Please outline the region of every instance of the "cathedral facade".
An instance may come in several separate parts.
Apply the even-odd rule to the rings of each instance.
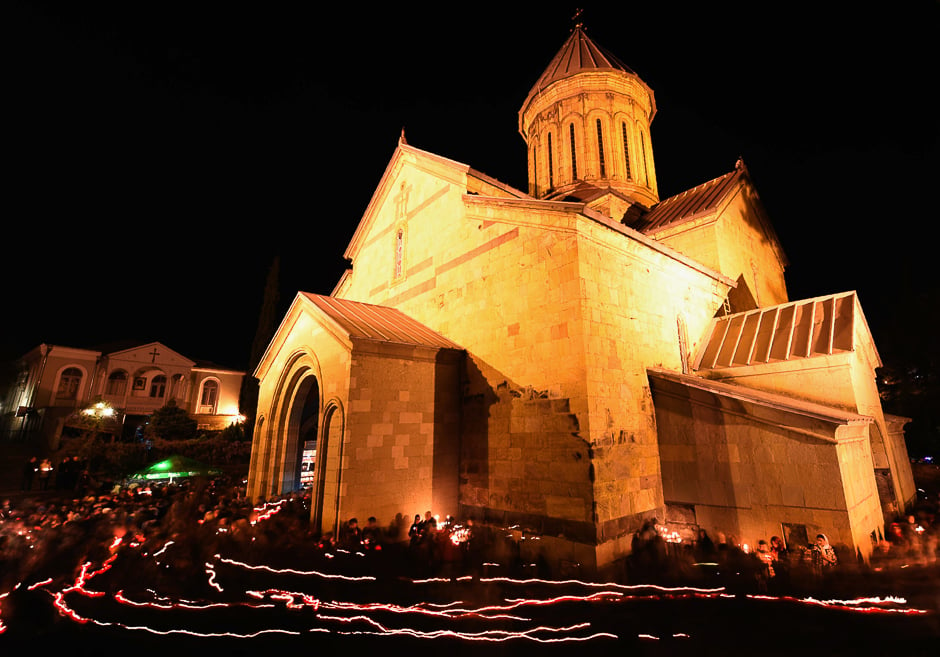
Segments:
[[[329,297],[299,292],[255,372],[260,388],[248,493],[259,498],[298,488],[305,448],[316,445],[311,517],[318,531],[334,531],[348,518],[374,516],[385,526],[425,511],[536,534],[547,563],[573,562],[598,570],[628,554],[633,533],[652,517],[675,535],[703,528],[752,545],[775,534],[797,543],[820,532],[866,558],[883,529],[885,514],[908,506],[915,492],[903,437],[903,419],[884,416],[874,381],[879,358],[854,292],[791,302],[784,279],[786,257],[742,161],[726,174],[668,199],[659,198],[650,125],[656,113],[654,93],[638,75],[577,27],[533,87],[519,113],[519,130],[527,145],[529,188],[525,193],[453,160],[412,147],[402,137],[344,255],[352,263]]]

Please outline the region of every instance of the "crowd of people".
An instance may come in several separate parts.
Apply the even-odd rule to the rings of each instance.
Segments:
[[[63,457],[57,466],[53,464],[52,459],[35,456],[30,457],[23,465],[22,471],[21,490],[28,493],[34,489],[34,482],[37,490],[42,491],[49,490],[50,482],[54,481],[54,489],[65,491],[73,491],[86,484],[89,477],[89,474],[82,459],[76,455]]]
[[[101,561],[123,546],[134,545],[141,555],[172,544],[172,553],[167,556],[165,573],[175,573],[180,582],[190,584],[204,577],[203,566],[212,555],[220,552],[247,557],[288,552],[304,546],[299,543],[307,538],[308,507],[302,495],[288,495],[259,504],[253,503],[246,497],[241,483],[220,478],[119,486],[103,490],[100,486],[88,485],[43,495],[17,496],[17,500],[5,499],[0,504],[0,591],[8,591],[17,586],[50,579],[71,580],[86,561]]]
[[[634,534],[631,553],[625,564],[628,580],[673,583],[705,578],[720,573],[732,573],[744,587],[761,592],[791,590],[795,587],[812,587],[825,586],[840,575],[850,576],[863,567],[875,572],[918,566],[934,567],[939,561],[940,525],[936,522],[940,499],[935,503],[921,503],[915,512],[888,524],[885,537],[877,542],[868,564],[861,564],[854,554],[841,554],[825,533],[818,533],[811,542],[789,545],[779,536],[759,540],[756,546],[741,545],[732,537],[721,533],[715,540],[701,527],[692,537],[669,537],[656,518],[651,518]]]
[[[375,573],[382,571],[412,576],[455,575],[471,570],[471,562],[482,563],[472,521],[459,525],[450,516],[441,522],[428,511],[423,520],[418,516],[410,531],[402,515],[383,527],[371,516],[363,527],[355,517],[342,524],[337,533],[314,534],[311,530],[309,491],[300,491],[263,500],[248,500],[243,481],[233,481],[225,477],[181,479],[174,482],[126,483],[107,487],[89,478],[63,479],[59,469],[54,488],[25,487],[26,491],[49,493],[17,496],[0,502],[0,592],[52,578],[67,584],[87,561],[103,560],[124,545],[134,545],[136,554],[162,552],[164,567],[148,573],[168,586],[205,584],[204,564],[220,553],[232,558],[295,567],[299,565]],[[139,562],[135,568],[149,567]]]
[[[293,565],[305,560],[348,555],[344,565],[368,571],[385,568],[406,576],[447,576],[478,573],[488,557],[500,560],[510,569],[521,561],[517,542],[488,527],[476,527],[471,518],[460,522],[448,516],[442,522],[429,511],[409,519],[401,513],[385,527],[369,516],[364,526],[352,517],[335,532],[313,535],[309,521],[310,495],[303,491],[262,501],[247,499],[243,482],[224,478],[183,480],[167,483],[119,485],[105,490],[83,474],[80,462],[62,464],[35,490],[55,492],[0,504],[0,592],[20,583],[55,577],[74,577],[82,563],[123,543],[157,547],[173,544],[172,568],[163,570],[189,582],[197,581],[207,559],[216,553]],[[690,540],[669,541],[657,519],[651,518],[633,537],[632,553],[625,562],[624,581],[674,583],[699,579],[707,572],[743,573],[748,585],[760,591],[780,590],[800,577],[819,582],[855,561],[854,555],[840,554],[823,533],[808,545],[788,545],[776,535],[749,548],[722,534],[714,541],[703,528]],[[937,562],[938,538],[936,507],[920,506],[916,512],[889,524],[870,561],[875,569],[901,563],[932,565]],[[24,471],[23,489],[30,492],[43,470],[40,460],[31,461],[32,474]]]

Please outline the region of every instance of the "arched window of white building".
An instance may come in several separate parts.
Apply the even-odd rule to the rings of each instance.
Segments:
[[[220,387],[218,381],[212,379],[208,379],[203,382],[200,398],[200,413],[208,413],[213,414],[216,412],[219,396]]]
[[[60,378],[56,393],[56,399],[62,399],[75,400],[77,397],[83,374],[79,368],[75,367],[70,367],[63,371]]]
[[[115,371],[109,375],[107,384],[106,395],[123,396],[126,392],[128,377],[127,373],[123,371]]]
[[[162,398],[165,396],[167,379],[165,375],[157,375],[152,379],[150,387],[150,392],[149,396],[152,398]]]

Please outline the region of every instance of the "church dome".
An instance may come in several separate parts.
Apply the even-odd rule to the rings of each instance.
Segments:
[[[544,199],[563,199],[578,195],[580,190],[610,190],[631,203],[647,208],[659,201],[649,127],[656,110],[653,92],[637,74],[614,55],[594,42],[586,33],[582,25],[578,24],[531,89],[519,112],[519,130],[528,147],[529,194]]]

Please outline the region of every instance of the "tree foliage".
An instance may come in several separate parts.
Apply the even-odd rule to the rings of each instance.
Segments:
[[[197,422],[191,418],[185,410],[178,407],[175,401],[171,399],[167,404],[153,413],[145,430],[145,437],[152,439],[161,439],[169,441],[186,440],[194,438],[197,433]]]

